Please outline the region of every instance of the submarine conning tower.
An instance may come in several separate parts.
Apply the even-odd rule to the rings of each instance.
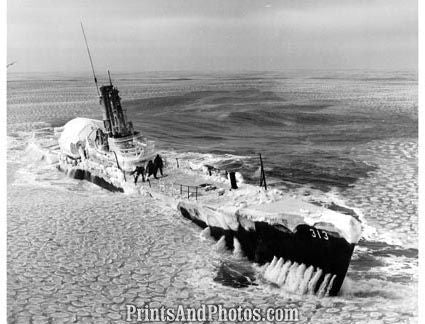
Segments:
[[[103,119],[105,130],[109,137],[116,138],[126,137],[133,134],[133,128],[131,122],[127,122],[126,114],[124,110],[121,105],[121,100],[118,89],[111,84],[110,85],[100,86],[101,102],[104,106]]]

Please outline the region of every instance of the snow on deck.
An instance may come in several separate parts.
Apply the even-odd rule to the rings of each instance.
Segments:
[[[357,243],[361,236],[362,227],[360,221],[355,217],[335,211],[307,202],[304,197],[296,197],[277,189],[271,189],[267,191],[262,188],[249,184],[238,182],[238,189],[231,189],[230,182],[223,173],[216,172],[209,175],[208,170],[204,167],[181,161],[179,169],[176,162],[169,158],[164,169],[164,176],[162,177],[158,174],[158,180],[151,176],[145,183],[139,176],[138,183],[134,185],[134,177],[127,172],[125,179],[121,171],[113,167],[98,167],[98,163],[87,160],[80,163],[74,168],[88,170],[93,174],[104,178],[115,185],[123,188],[126,193],[143,195],[150,194],[160,199],[171,207],[176,208],[178,203],[182,201],[195,206],[199,209],[206,223],[213,222],[220,226],[232,228],[239,225],[238,218],[243,217],[251,221],[263,221],[272,224],[281,224],[293,232],[300,223],[336,232],[350,243]],[[40,146],[40,152],[47,156],[57,156],[57,149],[49,145]],[[69,168],[75,167],[64,164]]]
[[[139,185],[142,190],[148,190],[162,200],[166,199],[175,207],[179,201],[183,201],[187,205],[197,206],[206,222],[221,216],[219,222],[226,228],[238,223],[235,219],[241,216],[252,221],[262,221],[270,223],[283,225],[293,232],[299,224],[304,224],[334,231],[351,243],[357,243],[361,236],[361,222],[353,216],[334,211],[308,202],[303,197],[295,197],[276,189],[266,191],[262,188],[250,184],[238,183],[238,189],[231,189],[229,179],[215,175],[209,176],[208,173],[202,173],[198,170],[193,170],[171,166],[165,170],[164,177],[157,180],[151,177],[150,182],[150,188],[148,181]],[[191,186],[189,190],[189,199],[188,195],[187,186]],[[197,185],[197,200],[195,187]],[[212,213],[215,217],[209,217]]]

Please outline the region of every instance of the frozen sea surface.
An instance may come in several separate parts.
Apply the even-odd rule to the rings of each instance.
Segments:
[[[80,76],[69,78],[47,75],[27,76],[9,75],[8,86],[8,314],[10,322],[36,323],[51,322],[121,322],[126,303],[172,306],[179,304],[196,306],[202,303],[260,307],[299,306],[301,322],[324,323],[391,323],[416,322],[417,311],[417,82],[414,74],[406,72],[365,73],[355,72],[317,72],[313,74],[293,72],[284,74],[275,73],[230,75],[148,74],[118,75],[116,80],[129,115],[147,136],[155,139],[162,150],[189,156],[201,162],[238,169],[249,183],[258,180],[258,161],[253,153],[262,152],[265,157],[266,169],[271,185],[307,194],[335,198],[361,210],[366,221],[364,237],[357,246],[340,296],[332,298],[293,295],[265,282],[257,268],[256,285],[243,288],[228,287],[214,280],[223,262],[251,267],[245,260],[214,248],[214,243],[200,238],[199,229],[179,216],[176,211],[149,198],[107,192],[91,184],[67,178],[37,156],[37,152],[28,146],[32,129],[59,126],[77,116],[101,118],[101,110],[96,101],[94,89],[87,79]]]

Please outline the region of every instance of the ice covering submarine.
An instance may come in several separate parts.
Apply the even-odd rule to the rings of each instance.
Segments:
[[[126,180],[126,172],[132,172],[137,166],[141,166],[154,157],[155,149],[154,142],[148,140],[139,132],[134,130],[132,122],[127,120],[126,111],[122,107],[118,89],[113,86],[110,73],[108,70],[109,85],[104,85],[99,88],[83,24],[81,23],[82,30],[92,70],[98,96],[103,107],[103,121],[84,118],[76,118],[68,122],[64,127],[59,139],[61,168],[68,172],[69,166],[80,164],[79,168],[70,169],[75,178],[90,180],[111,190],[123,191],[118,184]]]
[[[136,167],[144,165],[156,155],[154,142],[147,139],[139,132],[134,130],[132,123],[128,120],[117,89],[109,78],[109,85],[101,86],[98,91],[103,109],[103,121],[84,118],[76,118],[66,123],[58,134],[58,168],[74,178],[88,180],[110,190],[152,196],[173,206],[182,216],[203,228],[203,232],[214,238],[227,249],[235,250],[248,259],[264,267],[264,278],[284,288],[304,294],[337,295],[345,278],[355,246],[361,236],[362,225],[360,216],[354,209],[329,202],[319,202],[307,197],[295,197],[292,193],[274,189],[269,190],[239,181],[237,190],[228,180],[228,172],[211,172],[211,168],[180,157],[174,164],[174,155],[167,156],[166,177],[135,184],[130,174]]]
[[[275,189],[267,190],[250,184],[238,183],[238,189],[233,189],[225,174],[218,171],[213,173],[207,166],[197,165],[180,157],[178,163],[171,163],[173,156],[167,157],[166,177],[135,184],[130,174],[137,166],[144,165],[156,155],[154,143],[132,129],[131,122],[127,121],[115,88],[111,85],[101,88],[104,117],[104,121],[82,118],[75,118],[64,125],[59,137],[59,157],[58,168],[74,178],[88,180],[110,190],[144,194],[148,193],[156,198],[172,204],[185,217],[207,231],[214,238],[221,241],[227,248],[240,250],[245,257],[261,265],[269,263],[264,275],[267,280],[286,287],[290,282],[298,282],[297,287],[291,286],[293,291],[323,295],[337,295],[345,277],[355,245],[360,238],[362,229],[360,218],[353,209],[315,201],[310,201],[305,197],[294,197],[289,193],[285,193]]]

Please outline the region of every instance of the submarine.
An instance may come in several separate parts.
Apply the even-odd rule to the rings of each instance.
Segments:
[[[196,165],[188,159],[178,159],[171,154],[164,157],[166,176],[135,182],[132,175],[137,167],[145,167],[157,154],[154,141],[148,139],[139,131],[135,130],[122,104],[118,89],[113,85],[109,71],[109,84],[98,87],[84,30],[84,35],[103,114],[102,120],[77,117],[69,121],[56,132],[58,145],[54,151],[50,148],[49,155],[57,155],[57,168],[72,178],[89,181],[106,189],[114,191],[152,197],[176,209],[182,217],[202,228],[202,233],[213,238],[222,246],[231,251],[237,251],[240,255],[262,267],[264,279],[290,291],[321,296],[333,296],[338,295],[347,272],[355,246],[361,238],[362,226],[361,215],[353,208],[337,205],[333,202],[320,202],[308,197],[298,197],[290,193],[238,181],[231,170],[219,170],[206,165]]]

